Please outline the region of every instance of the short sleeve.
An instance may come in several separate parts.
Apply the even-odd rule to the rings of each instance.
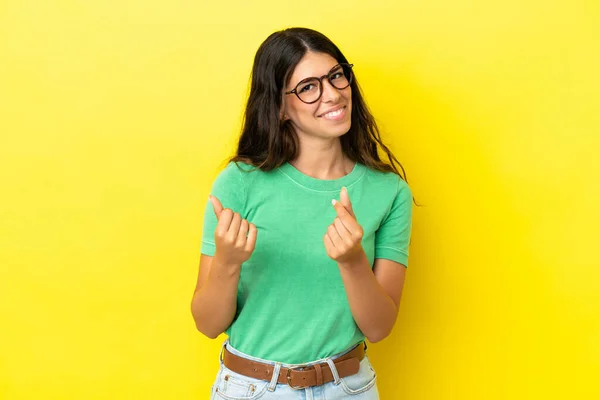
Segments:
[[[230,162],[224,170],[220,172],[213,183],[210,194],[219,199],[224,208],[228,208],[243,215],[245,206],[246,192],[241,174],[243,173],[234,162]],[[207,202],[204,214],[202,236],[201,253],[213,257],[216,250],[214,239],[214,234],[217,223],[217,219],[211,202],[207,198]]]
[[[407,183],[398,177],[398,184],[395,198],[389,211],[385,217],[376,233],[375,242],[375,258],[382,258],[392,260],[408,267],[409,246],[412,226],[412,193]]]

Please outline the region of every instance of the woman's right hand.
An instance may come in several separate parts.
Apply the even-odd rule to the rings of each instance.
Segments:
[[[214,236],[216,247],[216,251],[214,257],[220,264],[229,265],[239,265],[248,260],[254,251],[257,235],[257,230],[255,225],[241,218],[240,214],[229,209],[224,209],[219,199],[213,196],[208,196],[211,202],[218,221]]]

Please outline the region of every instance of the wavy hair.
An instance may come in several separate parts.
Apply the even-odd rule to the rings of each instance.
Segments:
[[[236,153],[229,161],[248,163],[265,171],[272,170],[297,157],[299,149],[298,139],[290,121],[281,121],[281,111],[283,99],[282,93],[297,65],[307,52],[326,53],[341,63],[349,63],[346,58],[335,44],[323,34],[307,28],[290,28],[272,33],[260,46],[255,56],[252,70],[250,91],[244,115],[243,126]],[[382,141],[378,127],[363,98],[356,75],[351,83],[352,95],[351,127],[348,132],[340,137],[343,152],[350,159],[378,171],[395,173],[406,181],[406,173],[401,164]],[[386,154],[388,162],[383,161],[379,155],[379,150]]]

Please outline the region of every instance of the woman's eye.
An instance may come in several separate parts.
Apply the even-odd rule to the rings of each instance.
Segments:
[[[343,75],[343,73],[341,72],[338,72],[334,73],[331,77],[331,79],[340,79]]]
[[[308,91],[313,90],[315,86],[314,84],[307,84],[300,89],[300,93]]]

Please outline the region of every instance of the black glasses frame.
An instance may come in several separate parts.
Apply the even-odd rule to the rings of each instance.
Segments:
[[[327,74],[320,77],[309,77],[302,80],[298,83],[294,89],[289,91],[285,92],[286,95],[293,94],[297,96],[299,100],[307,104],[312,104],[318,101],[321,97],[323,93],[323,79],[327,78],[327,79],[332,86],[333,87],[339,90],[342,90],[350,86],[353,80],[352,68],[354,64],[343,63],[339,63],[330,69],[330,70]],[[298,92],[298,87],[307,82],[314,79],[319,80],[319,95],[316,100],[309,102],[302,100]],[[340,66],[343,68],[346,67],[349,72],[348,81],[348,85],[340,88],[333,84],[331,78],[332,73]]]

